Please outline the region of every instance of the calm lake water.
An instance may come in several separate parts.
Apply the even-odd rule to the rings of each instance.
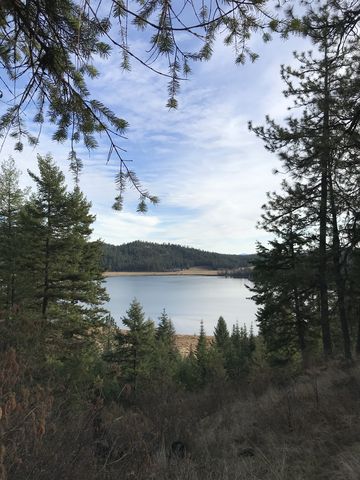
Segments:
[[[177,333],[190,334],[198,333],[201,319],[203,320],[205,328],[207,334],[212,335],[219,316],[222,315],[226,321],[229,329],[237,322],[241,325],[246,324],[249,328],[252,322],[255,328],[255,320],[256,306],[253,301],[248,298],[252,293],[245,286],[252,284],[247,280],[221,277],[189,276],[122,276],[106,278],[106,287],[110,298],[107,307],[117,324],[121,325],[121,317],[125,315],[131,301],[135,298],[140,302],[143,307],[145,314],[156,322],[164,307],[173,322]]]

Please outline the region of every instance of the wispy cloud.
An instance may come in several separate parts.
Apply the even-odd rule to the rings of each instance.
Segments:
[[[299,38],[284,43],[279,39],[266,46],[255,44],[261,55],[259,62],[236,68],[231,50],[218,43],[212,61],[195,65],[193,77],[182,85],[178,111],[169,111],[166,107],[166,79],[158,76],[135,63],[131,72],[122,74],[119,69],[120,59],[115,55],[109,64],[98,62],[103,75],[92,84],[94,95],[99,97],[119,115],[129,121],[128,140],[121,145],[127,149],[125,157],[134,161],[129,165],[137,172],[151,192],[160,196],[161,204],[157,207],[151,207],[147,216],[135,214],[137,195],[132,189],[127,195],[124,212],[118,213],[110,210],[115,195],[113,177],[117,167],[116,159],[106,167],[106,143],[89,157],[85,152],[85,167],[81,182],[82,187],[92,204],[96,215],[95,236],[115,244],[138,239],[165,242],[169,241],[221,252],[254,252],[256,239],[265,238],[263,233],[255,229],[267,191],[278,187],[279,180],[270,173],[279,161],[265,151],[262,144],[247,128],[248,119],[261,124],[266,113],[280,120],[287,114],[287,103],[281,92],[283,87],[279,75],[280,63],[290,63],[292,49],[302,46]],[[62,167],[66,170],[68,146],[64,145],[57,146],[45,134],[38,148],[14,155],[21,169],[36,169],[36,153],[43,154],[52,151]],[[5,147],[3,156],[10,153],[10,147]],[[142,48],[142,44],[138,42],[137,48]]]

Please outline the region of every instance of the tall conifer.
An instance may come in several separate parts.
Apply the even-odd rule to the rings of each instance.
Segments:
[[[230,337],[226,322],[222,316],[220,316],[214,331],[215,346],[224,354],[229,346],[229,341]]]
[[[346,179],[359,175],[358,169],[353,160],[354,154],[358,149],[357,132],[350,132],[349,127],[353,113],[353,106],[357,101],[357,79],[359,68],[358,46],[357,39],[344,39],[341,31],[335,27],[336,21],[329,3],[315,10],[311,10],[303,21],[304,32],[313,40],[316,51],[295,55],[299,68],[282,67],[282,76],[288,87],[284,95],[295,97],[294,106],[301,108],[301,115],[294,115],[286,119],[286,125],[282,126],[267,118],[267,128],[254,128],[256,134],[265,141],[266,148],[278,154],[286,170],[292,178],[306,194],[299,202],[292,194],[284,211],[285,215],[299,212],[313,221],[308,231],[316,236],[317,282],[320,309],[319,318],[322,332],[323,350],[326,355],[330,355],[333,348],[331,331],[336,332],[336,326],[331,325],[334,319],[328,303],[336,290],[337,313],[342,333],[345,357],[351,359],[351,347],[348,316],[345,305],[345,269],[343,253],[347,242],[352,243],[350,231],[347,227],[351,225],[353,190]],[[335,272],[335,289],[329,287]],[[343,233],[338,226],[343,223]],[[334,269],[330,268],[331,256]]]
[[[90,213],[90,205],[77,186],[71,193],[67,191],[64,175],[50,156],[38,157],[39,175],[29,172],[35,183],[36,189],[22,211],[21,219],[24,242],[22,263],[27,282],[24,292],[26,303],[36,314],[40,313],[43,318],[43,327],[51,330],[52,341],[56,343],[59,349],[72,346],[74,352],[90,340],[105,312],[101,305],[108,298],[102,284],[100,261],[101,247],[100,242],[90,242],[91,226],[95,218]]]
[[[20,299],[20,294],[18,287],[22,277],[19,259],[21,254],[22,243],[19,222],[19,215],[24,203],[26,192],[19,187],[19,172],[16,168],[14,160],[10,158],[1,164],[0,177],[0,299],[1,309],[4,308],[8,313]]]
[[[145,319],[145,314],[141,305],[136,298],[131,303],[125,315],[122,319],[123,325],[128,329],[125,331],[120,331],[116,336],[116,340],[117,344],[112,359],[121,365],[123,379],[133,384],[135,390],[140,376],[146,376],[151,369],[151,359],[154,348],[155,332],[155,327],[153,321]]]

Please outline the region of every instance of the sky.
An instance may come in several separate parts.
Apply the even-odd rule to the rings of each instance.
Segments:
[[[137,240],[174,243],[224,253],[254,253],[257,241],[267,241],[267,234],[255,228],[261,214],[261,206],[266,202],[266,192],[278,189],[282,178],[271,173],[280,166],[276,157],[265,150],[261,140],[248,130],[249,119],[256,125],[264,124],[266,114],[281,122],[287,114],[288,100],[282,96],[283,85],[280,76],[280,64],[293,63],[292,51],[307,48],[303,39],[295,38],[285,41],[278,38],[264,45],[259,37],[251,40],[252,47],[260,56],[256,62],[240,66],[235,65],[233,50],[217,40],[211,61],[193,64],[193,71],[188,80],[182,83],[178,99],[178,110],[167,109],[167,80],[133,61],[131,72],[121,72],[119,56],[115,53],[109,59],[95,62],[101,74],[90,86],[92,95],[105,103],[118,115],[128,121],[129,125],[122,147],[127,150],[123,157],[128,159],[145,187],[160,198],[160,204],[150,207],[146,214],[136,213],[138,195],[130,188],[125,196],[125,204],[122,212],[113,211],[111,207],[116,194],[114,178],[118,163],[115,159],[107,165],[107,144],[100,142],[99,148],[90,154],[83,152],[84,167],[80,180],[80,186],[92,204],[92,212],[96,214],[93,237],[116,245]],[[34,148],[26,147],[21,154],[13,151],[9,140],[2,149],[2,159],[11,154],[22,172],[21,181],[22,186],[31,184],[27,169],[37,172],[36,155],[51,153],[65,173],[70,186],[72,182],[67,160],[69,145],[51,142],[51,129],[45,128],[38,146]],[[134,36],[131,47],[140,52],[147,48],[140,36]]]

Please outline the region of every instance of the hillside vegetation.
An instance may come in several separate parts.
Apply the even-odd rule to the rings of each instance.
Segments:
[[[99,265],[100,243],[90,241],[93,218],[88,203],[79,189],[67,190],[64,176],[50,157],[39,158],[39,176],[33,175],[35,188],[29,199],[18,185],[18,175],[13,160],[3,164],[0,183],[7,186],[13,203],[3,203],[3,218],[0,222],[0,236],[2,240],[0,280],[0,480],[113,480],[122,479],[151,480],[231,480],[236,479],[271,480],[359,479],[360,389],[359,365],[355,362],[340,360],[342,348],[335,301],[331,314],[331,332],[336,340],[333,355],[324,357],[316,296],[300,296],[307,309],[307,327],[312,339],[302,351],[302,343],[296,341],[296,316],[292,315],[292,298],[286,293],[295,279],[283,267],[281,272],[272,264],[265,264],[263,254],[255,261],[254,286],[258,302],[263,299],[265,306],[258,313],[259,335],[236,323],[230,330],[224,318],[220,316],[213,332],[208,332],[201,322],[199,336],[177,336],[171,320],[164,309],[157,323],[147,318],[140,303],[134,298],[122,320],[126,332],[119,330],[102,305],[106,297]],[[352,312],[355,326],[358,310]],[[333,281],[329,295],[334,296]],[[307,292],[316,287],[307,284]]]
[[[128,124],[91,96],[84,79],[98,76],[91,58],[109,55],[114,19],[120,28],[119,45],[124,52],[122,67],[127,68],[127,25],[155,27],[147,57],[156,70],[158,54],[166,54],[171,65],[168,107],[175,107],[179,80],[190,69],[186,61],[209,58],[217,32],[236,47],[237,63],[257,57],[246,45],[252,29],[262,30],[264,42],[279,32],[285,38],[292,32],[306,35],[314,50],[295,53],[295,60],[281,69],[290,114],[281,120],[277,104],[263,126],[248,125],[270,152],[278,155],[282,179],[277,192],[269,192],[258,226],[266,232],[255,256],[222,255],[174,245],[160,245],[136,242],[118,248],[91,241],[95,217],[77,182],[69,189],[65,176],[50,155],[38,156],[38,170],[29,172],[33,190],[20,187],[20,174],[11,158],[0,164],[0,480],[360,480],[360,110],[359,101],[360,47],[358,2],[342,1],[298,2],[303,18],[285,1],[284,18],[273,18],[265,0],[245,2],[198,2],[202,10],[193,10],[200,24],[187,28],[181,20],[181,5],[166,0],[129,2],[98,0],[96,11],[104,15],[101,4],[109,3],[110,18],[100,19],[93,10],[96,2],[73,0],[0,1],[2,39],[0,56],[11,85],[3,81],[5,111],[0,118],[0,131],[11,138],[20,156],[25,138],[36,148],[36,131],[22,122],[27,104],[43,131],[49,132],[48,120],[56,126],[52,138],[61,142],[71,138],[70,162],[77,181],[81,162],[73,148],[82,138],[87,149],[96,147],[96,132],[111,141],[107,162],[116,153],[120,162],[116,177],[117,194],[113,208],[122,210],[125,185],[131,183],[139,195],[138,212],[145,213],[147,201],[157,203],[121,156],[118,141]],[[230,328],[222,315],[211,333],[201,321],[198,337],[177,336],[171,319],[164,309],[155,324],[134,297],[121,321],[126,331],[119,329],[104,307],[107,295],[99,256],[105,269],[172,271],[194,267],[241,275],[253,259],[251,295],[258,307],[256,332],[236,323]],[[209,165],[220,182],[231,173],[215,150],[227,126],[216,122],[219,131],[209,130],[208,156],[198,156],[200,167]],[[242,218],[250,219],[252,209],[245,202],[237,205],[239,215],[223,208],[234,202],[230,187],[224,203],[215,184],[209,195],[234,222],[232,241]],[[199,56],[178,48],[173,33],[187,31],[203,42]],[[256,178],[238,183],[245,197],[261,184]],[[159,168],[148,168],[159,173],[158,183],[171,187]],[[268,27],[257,20],[256,9],[270,21]],[[183,2],[186,18],[196,1]],[[192,158],[201,153],[193,134]],[[131,8],[138,2],[140,9],[131,22]],[[249,172],[262,176],[261,169],[254,163]]]
[[[181,269],[187,269],[193,267],[201,267],[214,270],[232,270],[248,268],[255,255],[245,255],[223,254],[205,251],[193,248],[172,244],[160,244],[149,242],[136,241],[118,246],[104,244],[103,249],[102,262],[102,266],[105,271],[142,271],[146,272],[151,271],[156,272],[171,271]]]

